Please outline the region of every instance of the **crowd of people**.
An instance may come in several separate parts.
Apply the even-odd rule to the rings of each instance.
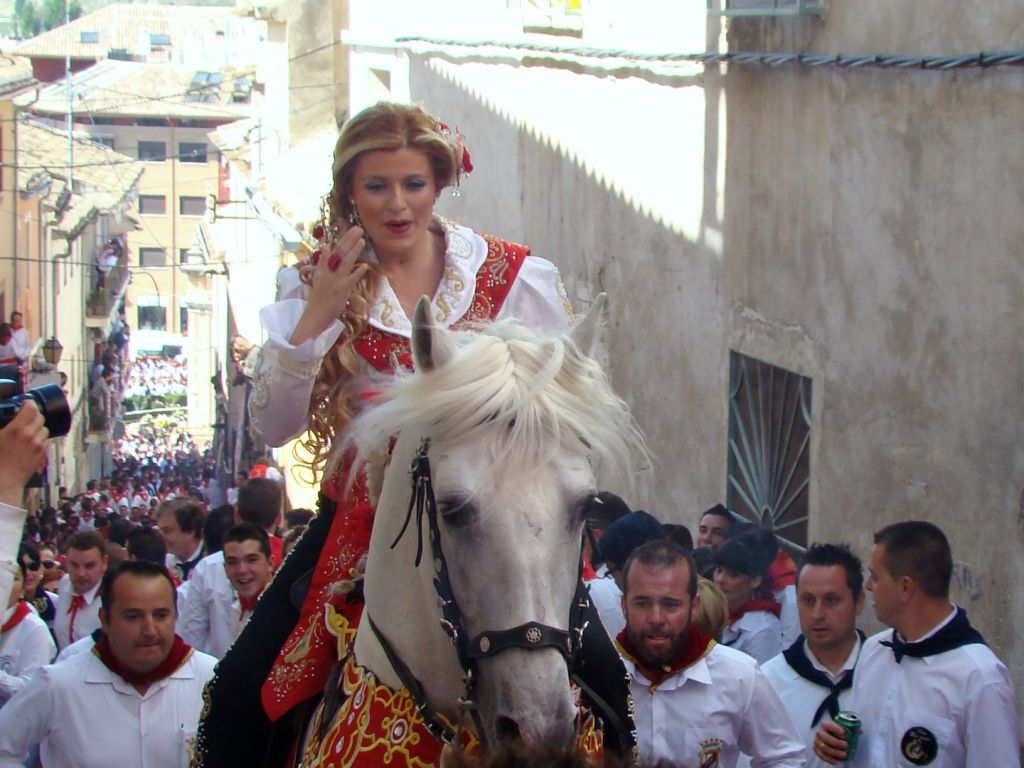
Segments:
[[[304,434],[314,467],[324,472],[319,514],[286,509],[280,475],[264,463],[222,488],[210,456],[181,434],[152,423],[122,442],[114,470],[26,523],[0,639],[0,766],[41,763],[46,766],[183,765],[194,750],[206,765],[261,765],[282,745],[271,739],[323,691],[334,710],[344,706],[336,662],[352,657],[375,503],[367,473],[344,478],[350,457],[335,454],[355,414],[375,406],[376,377],[412,367],[410,319],[421,296],[435,297],[430,313],[444,329],[511,316],[541,334],[563,334],[573,321],[555,266],[523,248],[434,216],[436,196],[473,168],[462,136],[417,107],[381,103],[346,122],[335,150],[334,184],[314,236],[321,243],[307,261],[278,275],[280,301],[262,312],[268,342],[257,353],[250,406],[253,424],[271,446]],[[796,563],[771,534],[718,504],[701,514],[695,540],[685,526],[669,525],[605,492],[587,503],[582,569],[599,630],[586,635],[604,654],[604,668],[586,673],[629,685],[630,697],[611,702],[610,715],[635,727],[628,736],[640,765],[733,768],[738,765],[792,767],[843,762],[860,767],[930,765],[939,768],[1020,764],[1018,721],[1009,673],[949,596],[953,556],[945,533],[928,521],[901,521],[877,530],[866,573],[858,554],[839,542],[813,544]],[[33,447],[14,464],[29,464],[40,442],[38,421],[23,408],[0,436]],[[496,746],[480,765],[553,764]],[[870,591],[876,617],[889,628],[867,638],[856,625]],[[391,735],[422,729],[430,703],[421,702]],[[0,524],[17,513],[0,473]],[[98,379],[124,375],[124,367],[103,353]],[[860,744],[852,737],[844,711],[857,713]]]
[[[174,394],[184,395],[187,390],[187,365],[185,360],[180,357],[171,358],[163,356],[139,356],[134,359],[132,368],[125,384],[124,399],[146,398]]]

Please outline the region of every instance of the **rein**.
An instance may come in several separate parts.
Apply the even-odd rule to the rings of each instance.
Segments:
[[[551,648],[560,652],[570,669],[582,643],[582,637],[587,625],[583,615],[589,604],[589,594],[582,579],[582,546],[576,591],[570,610],[568,631],[532,620],[505,630],[485,630],[470,639],[451,584],[447,563],[441,543],[441,536],[428,456],[430,440],[424,437],[410,467],[412,492],[403,526],[390,547],[394,549],[406,532],[415,512],[417,536],[416,568],[421,564],[423,553],[423,517],[427,519],[434,575],[433,583],[441,611],[440,623],[456,651],[459,663],[464,673],[465,690],[459,701],[459,708],[473,717],[478,739],[485,744],[486,736],[474,697],[477,674],[477,659],[493,657],[509,649],[517,648],[530,651]],[[429,733],[447,744],[456,746],[457,732],[442,722],[427,700],[423,687],[367,614],[369,625],[401,682],[413,697]]]

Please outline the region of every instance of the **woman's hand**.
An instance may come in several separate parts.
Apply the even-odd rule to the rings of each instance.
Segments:
[[[306,308],[289,340],[294,346],[317,336],[329,327],[333,321],[339,317],[352,291],[369,268],[369,264],[356,262],[367,244],[361,227],[351,227],[326,248],[314,267],[309,298]]]

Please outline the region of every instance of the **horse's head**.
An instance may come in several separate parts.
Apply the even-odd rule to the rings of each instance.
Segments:
[[[459,641],[474,678],[473,696],[487,740],[514,738],[566,742],[573,736],[576,710],[566,671],[567,645],[576,638],[569,623],[578,581],[584,509],[597,490],[597,467],[630,471],[633,459],[644,457],[643,442],[623,402],[612,393],[604,373],[589,355],[598,311],[566,337],[540,338],[515,323],[499,323],[476,334],[451,333],[434,325],[428,302],[421,301],[415,314],[412,343],[417,372],[388,384],[380,404],[353,423],[352,435],[364,454],[378,448],[390,435],[398,435],[378,508],[366,580],[367,611],[424,687],[433,706],[451,718],[462,686],[458,655],[441,628],[435,580],[441,581],[442,600],[448,583],[461,620]],[[407,469],[418,453],[435,503],[438,549],[433,551],[430,515],[409,502],[412,490]],[[515,638],[505,638],[502,631],[521,627]],[[418,548],[423,547],[422,563],[415,568]]]

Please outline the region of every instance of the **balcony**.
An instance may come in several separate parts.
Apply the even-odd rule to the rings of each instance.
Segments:
[[[115,320],[131,276],[130,270],[124,266],[118,265],[110,268],[106,275],[104,289],[95,288],[89,295],[86,306],[85,327],[90,328],[100,329],[104,337],[109,335],[112,324]]]

